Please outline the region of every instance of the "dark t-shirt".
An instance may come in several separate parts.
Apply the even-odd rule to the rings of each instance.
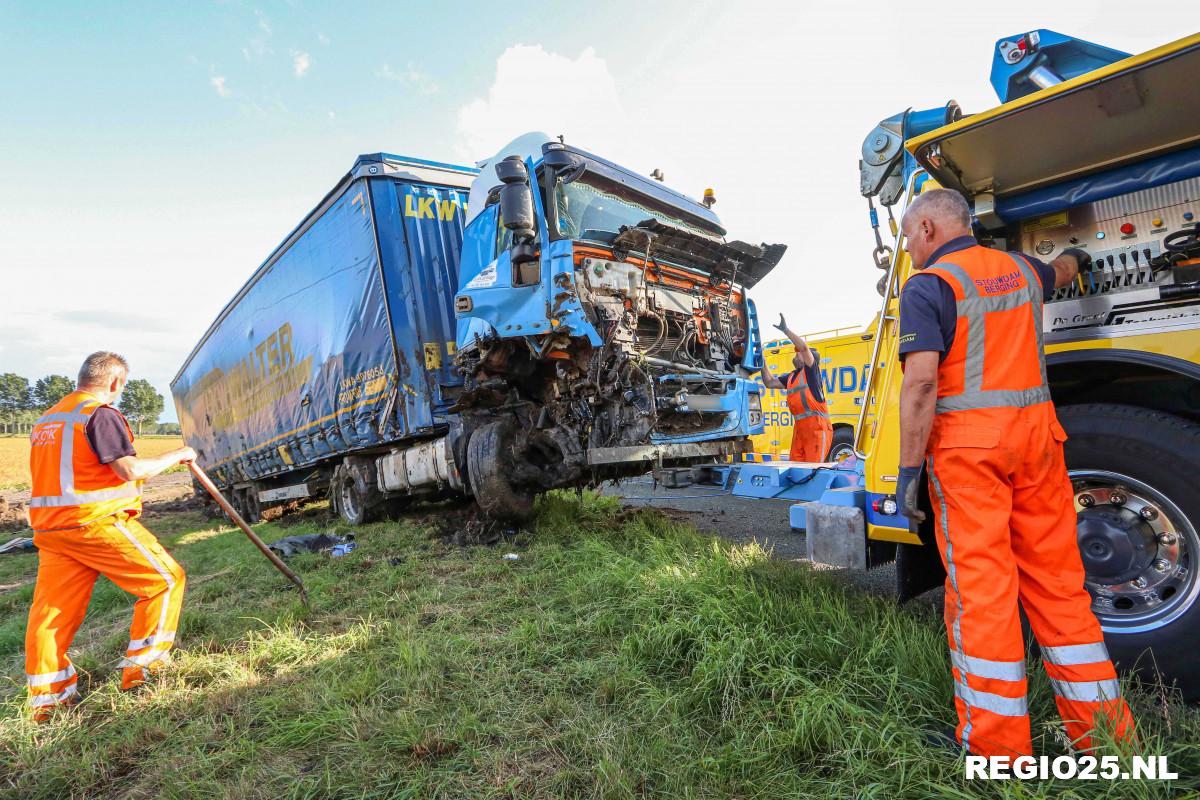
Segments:
[[[900,335],[899,354],[901,361],[908,352],[933,351],[942,353],[943,359],[954,341],[957,319],[957,305],[953,290],[947,282],[935,275],[915,273],[906,282],[901,294],[899,327]],[[1035,258],[1024,256],[1038,273],[1043,287],[1044,299],[1049,299],[1053,293],[1056,278],[1054,268]],[[928,262],[931,267],[943,256],[978,244],[972,236],[963,236],[950,241],[934,252]]]
[[[819,352],[814,348],[810,348],[813,356],[813,361],[811,365],[803,368],[807,384],[815,397],[817,402],[825,402],[823,386],[819,368],[820,359]],[[786,375],[783,379],[784,386],[786,387],[800,370],[794,370]]]
[[[91,416],[85,426],[85,433],[92,449],[102,464],[108,464],[124,456],[134,456],[136,453],[124,419],[118,410],[108,406],[104,406],[97,409]]]

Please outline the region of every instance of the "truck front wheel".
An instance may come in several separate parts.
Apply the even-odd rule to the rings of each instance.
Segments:
[[[377,499],[368,487],[364,487],[363,482],[356,478],[354,472],[343,465],[335,470],[330,487],[330,497],[335,510],[344,521],[355,526],[368,523],[374,518],[377,506]]]
[[[468,474],[472,492],[478,505],[487,516],[517,521],[528,519],[532,514],[533,496],[512,486],[510,480],[515,464],[513,423],[507,420],[495,420],[477,429],[471,435],[467,448]]]
[[[1193,484],[1200,471],[1200,426],[1183,418],[1138,407],[1110,404],[1082,404],[1058,408],[1059,418],[1069,437],[1065,445],[1066,462],[1073,484],[1078,521],[1078,537],[1094,611],[1103,628],[1110,655],[1121,668],[1154,680],[1159,672],[1167,684],[1175,683],[1187,700],[1200,700],[1200,662],[1195,657],[1195,642],[1200,636],[1200,495]]]

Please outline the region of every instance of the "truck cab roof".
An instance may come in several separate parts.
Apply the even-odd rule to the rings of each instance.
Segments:
[[[588,162],[589,170],[670,207],[703,228],[718,236],[724,236],[726,232],[718,217],[713,211],[696,200],[667,186],[662,182],[643,176],[601,157],[573,146],[564,144],[542,132],[530,132],[519,137],[500,149],[496,155],[478,163],[480,170],[471,187],[468,222],[485,207],[488,194],[501,183],[495,174],[494,163],[512,155],[531,160],[535,167],[542,161],[546,145],[559,147],[583,158]]]

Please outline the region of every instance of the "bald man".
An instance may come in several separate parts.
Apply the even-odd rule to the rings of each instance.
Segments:
[[[1017,603],[1024,609],[1037,640],[1068,735],[1079,750],[1094,748],[1094,730],[1099,723],[1119,738],[1133,738],[1133,724],[1084,584],[1084,571],[1076,540],[1074,494],[1064,461],[1065,433],[1058,422],[1048,387],[1042,345],[1042,305],[1056,287],[1066,286],[1091,261],[1083,250],[1069,249],[1048,265],[1026,255],[981,247],[971,233],[971,214],[965,199],[956,192],[938,188],[919,195],[907,208],[901,226],[915,270],[900,294],[900,354],[904,372],[900,401],[901,449],[897,496],[910,522],[925,519],[918,502],[918,478],[924,464],[934,516],[935,537],[947,572],[945,614],[958,722],[956,737],[974,755],[1014,757],[1032,753],[1026,694],[1025,654]]]

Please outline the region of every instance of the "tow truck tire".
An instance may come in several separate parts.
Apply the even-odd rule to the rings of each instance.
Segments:
[[[1195,654],[1200,635],[1200,496],[1195,485],[1200,472],[1200,425],[1180,417],[1140,407],[1111,404],[1081,404],[1058,408],[1059,419],[1068,435],[1064,456],[1074,484],[1081,550],[1096,613],[1104,629],[1109,653],[1120,669],[1153,682],[1161,676],[1167,686],[1174,684],[1188,702],[1200,701],[1200,661]]]
[[[513,440],[514,426],[509,420],[495,420],[477,429],[471,435],[467,448],[468,475],[474,497],[484,514],[490,517],[514,521],[525,521],[531,516],[533,508],[533,495],[514,488],[509,481],[514,465]]]
[[[853,428],[848,426],[839,426],[834,428],[831,446],[826,457],[826,462],[835,462],[854,453],[854,435]]]

